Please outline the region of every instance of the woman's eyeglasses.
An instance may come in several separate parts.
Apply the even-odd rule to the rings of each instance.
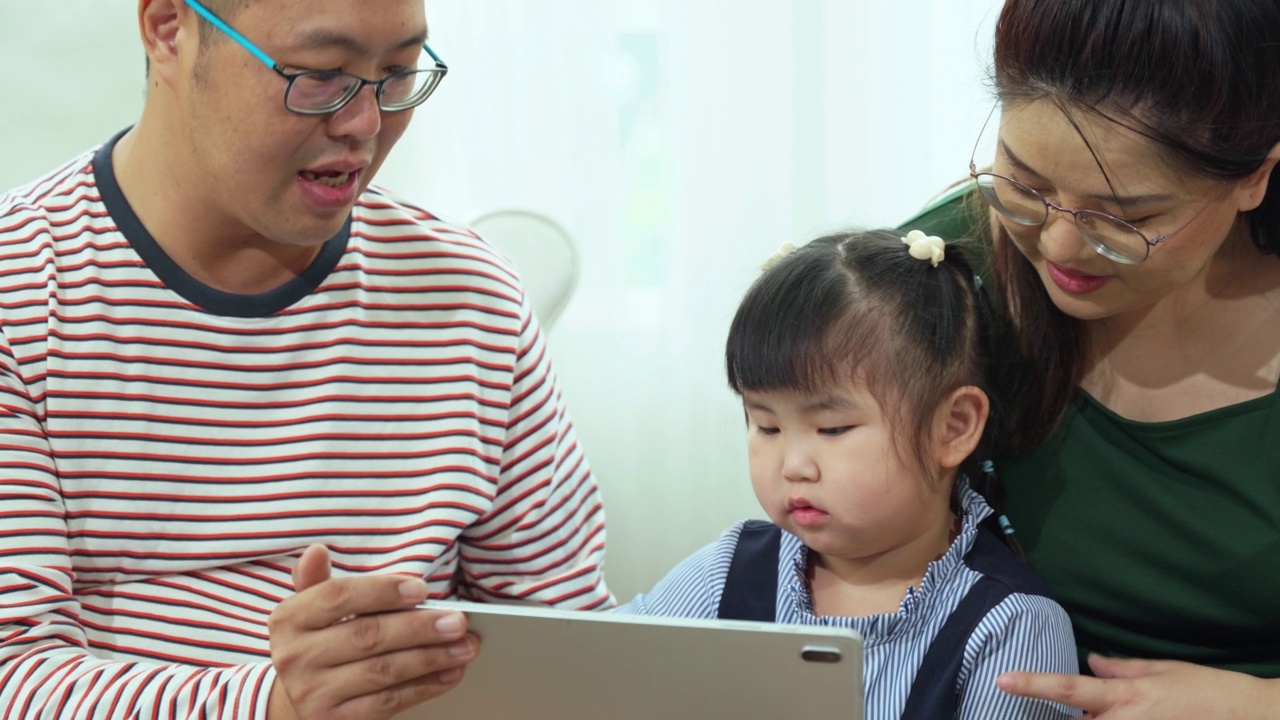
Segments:
[[[1231,185],[1226,185],[1180,227],[1170,232],[1151,238],[1128,222],[1107,213],[1090,210],[1064,208],[1051,202],[1036,190],[1012,178],[986,171],[978,171],[974,160],[978,145],[976,144],[969,164],[970,174],[982,196],[1002,219],[1022,226],[1033,227],[1042,225],[1047,221],[1050,209],[1071,216],[1082,238],[1100,255],[1121,264],[1139,264],[1147,258],[1151,248],[1164,242],[1188,226],[1215,202]],[[984,132],[995,109],[982,127]]]

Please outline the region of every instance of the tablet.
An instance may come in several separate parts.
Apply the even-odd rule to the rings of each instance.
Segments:
[[[423,607],[459,610],[467,615],[470,629],[483,639],[480,654],[468,667],[461,683],[447,694],[397,715],[395,720],[431,720],[441,718],[481,718],[485,720],[721,720],[771,720],[802,715],[807,720],[862,720],[862,639],[852,630],[814,626],[630,616],[604,612],[568,611],[537,607],[433,601]]]

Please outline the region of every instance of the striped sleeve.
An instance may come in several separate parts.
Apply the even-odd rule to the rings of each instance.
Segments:
[[[966,649],[959,683],[959,720],[987,720],[991,718],[1014,718],[1029,720],[1053,720],[1078,716],[1080,712],[1057,703],[1006,694],[995,686],[997,677],[1004,672],[1017,671],[1075,674],[1078,670],[1073,632],[1065,611],[1049,598],[1014,593],[987,614],[972,634]]]
[[[674,568],[648,593],[640,594],[618,610],[621,614],[704,619],[718,618],[720,600],[742,525],[740,521],[725,531],[718,540],[686,558]]]
[[[603,573],[605,535],[604,512],[598,486],[581,450],[549,359],[547,346],[526,297],[521,302],[521,321],[496,495],[490,511],[462,534],[460,566],[467,581],[466,591],[478,599],[523,601],[576,609],[604,609],[615,603],[605,584]]]

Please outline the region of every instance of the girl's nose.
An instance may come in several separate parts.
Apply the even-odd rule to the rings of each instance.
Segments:
[[[818,466],[811,452],[801,443],[795,443],[788,446],[785,452],[782,470],[783,478],[790,482],[813,482],[819,480],[820,474]]]

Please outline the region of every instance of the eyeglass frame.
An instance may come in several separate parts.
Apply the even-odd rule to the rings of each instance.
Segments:
[[[1013,217],[989,200],[979,187],[979,192],[1002,220],[1007,219],[1023,227],[1039,227],[1048,222],[1050,209],[1070,216],[1077,230],[1095,252],[1111,261],[1128,265],[1139,265],[1148,258],[1152,249],[1188,227],[1219,199],[1232,185],[1225,184],[1193,215],[1177,229],[1150,239],[1140,230],[1128,222],[1104,212],[1086,209],[1062,207],[1048,200],[1043,194],[1018,180],[989,171],[979,172],[976,167],[976,153],[986,129],[998,106],[997,104],[989,113],[976,140],[969,164],[970,176],[977,186],[981,175],[1009,182],[1040,200],[1045,207],[1043,220],[1035,223],[1023,222]],[[1129,229],[1145,242],[1145,251],[1142,258],[1134,260],[1123,256],[1092,236],[1085,227],[1080,226],[1079,218],[1081,214],[1098,217]]]
[[[275,60],[197,0],[183,0],[187,5],[208,22],[225,34],[287,81],[282,100],[287,111],[300,115],[310,116],[334,114],[345,107],[367,86],[373,85],[379,109],[385,112],[398,112],[416,107],[425,102],[434,92],[436,88],[449,69],[425,41],[422,48],[436,64],[434,68],[418,68],[390,73],[379,80],[369,80],[354,74],[343,71],[323,70],[304,70],[292,73],[286,72],[283,65]],[[289,105],[289,95],[297,79],[318,74],[337,74],[355,79],[359,83],[346,91],[346,95],[334,105],[321,109],[299,109]],[[403,107],[387,108],[382,105],[382,96],[386,81],[417,73],[439,74],[432,87],[418,101]]]

